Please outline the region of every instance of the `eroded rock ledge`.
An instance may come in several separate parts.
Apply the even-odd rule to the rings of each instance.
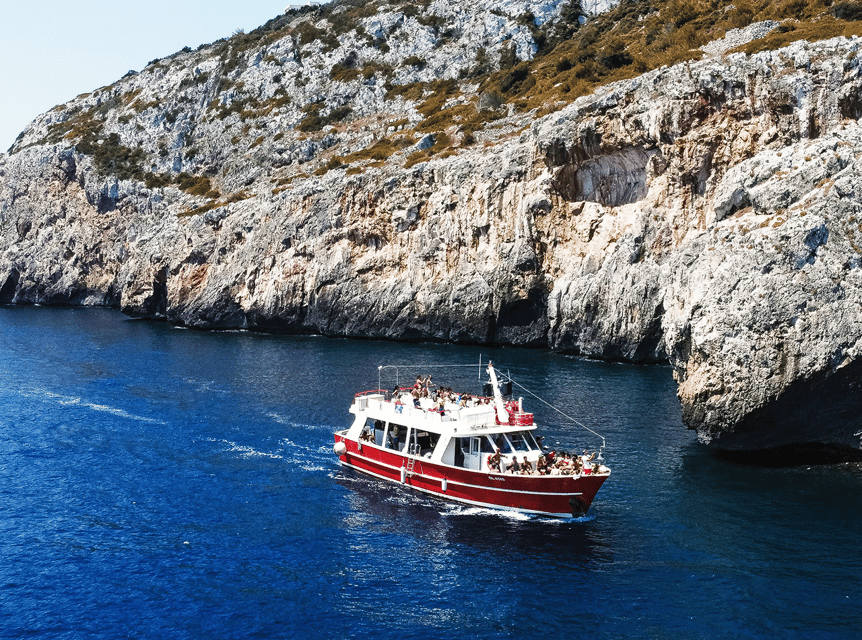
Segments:
[[[354,336],[539,345],[592,357],[673,364],[685,423],[715,448],[743,451],[815,443],[849,453],[861,449],[860,339],[862,331],[862,148],[859,40],[836,39],[748,57],[736,54],[656,71],[606,88],[531,124],[513,138],[406,169],[388,166],[349,176],[339,169],[276,191],[262,178],[249,184],[255,196],[199,215],[185,216],[180,193],[154,192],[137,181],[104,180],[94,172],[91,158],[59,145],[34,146],[0,160],[2,235],[0,239],[0,303],[118,305],[124,312],[197,327],[230,327]]]

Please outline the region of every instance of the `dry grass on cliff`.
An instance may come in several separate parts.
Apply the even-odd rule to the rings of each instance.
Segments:
[[[723,37],[727,31],[765,20],[783,21],[782,26],[767,36],[743,46],[740,50],[750,54],[783,46],[800,39],[814,41],[838,36],[862,35],[862,7],[859,2],[833,2],[829,0],[677,0],[655,1],[638,0],[620,3],[614,10],[593,18],[584,26],[577,25],[577,13],[563,7],[561,20],[539,29],[528,14],[521,18],[529,25],[541,50],[532,61],[520,62],[513,56],[501,56],[501,68],[472,79],[480,81],[478,93],[491,95],[523,112],[533,111],[538,116],[552,112],[610,82],[632,78],[651,70],[702,57],[701,46]],[[505,111],[479,110],[476,101],[455,101],[461,90],[459,82],[450,80],[387,86],[387,99],[401,98],[414,102],[424,118],[415,128],[416,132],[444,134],[446,142],[409,155],[404,166],[409,167],[436,155],[457,153],[448,136],[457,131],[466,147],[475,141],[474,134],[501,117]],[[362,170],[351,166],[350,173]]]
[[[398,137],[382,137],[382,128],[366,149],[330,159],[315,172],[321,174],[343,166],[349,175],[391,161],[400,162],[419,134],[435,134],[435,145],[408,155],[404,163],[407,168],[426,159],[454,154],[476,142],[477,136],[511,110],[543,116],[608,83],[637,76],[650,70],[704,56],[699,47],[724,36],[726,31],[769,19],[783,22],[779,29],[738,49],[749,54],[781,47],[799,39],[819,40],[840,35],[862,35],[862,3],[827,0],[629,0],[581,25],[578,2],[561,5],[559,20],[538,27],[530,13],[516,18],[532,32],[540,51],[532,61],[518,61],[513,48],[504,46],[499,61],[481,51],[473,68],[463,73],[462,78],[392,85],[393,68],[383,63],[346,59],[329,67],[330,80],[348,82],[362,78],[386,83],[386,97],[400,117],[404,112],[397,100],[409,101],[424,118],[410,130],[406,118],[393,124],[407,129]],[[338,45],[337,36],[352,31],[382,52],[388,47],[384,39],[366,34],[360,20],[374,14],[384,3],[373,0],[336,0],[328,5],[292,10],[248,34],[240,33],[209,46],[222,62],[220,70],[187,78],[183,82],[214,85],[209,117],[223,119],[235,114],[242,121],[267,119],[291,103],[286,91],[280,88],[267,100],[227,76],[248,63],[246,53],[290,34],[300,46],[318,40],[324,50]],[[144,175],[151,188],[184,182],[143,173],[149,162],[141,148],[124,146],[118,138],[109,138],[102,131],[110,131],[110,112],[123,110],[119,120],[125,125],[134,114],[160,106],[158,101],[144,102],[136,89],[119,98],[110,97],[91,109],[69,113],[65,121],[52,125],[40,143],[68,142],[94,157],[99,171],[133,179]],[[341,127],[356,120],[349,105],[335,106],[322,101],[308,105],[296,130],[312,138],[328,127]],[[446,44],[446,26],[428,1],[390,0],[385,6],[434,29],[441,43]],[[180,189],[215,201],[221,195],[198,178]],[[173,124],[178,110],[165,111],[166,124]],[[479,85],[475,94],[465,92],[467,85]],[[229,103],[223,96],[233,87],[233,97]],[[483,108],[483,100],[491,97],[492,108]],[[259,136],[253,145],[264,146],[264,136]],[[281,64],[271,54],[266,64]],[[404,64],[418,64],[422,61],[407,59]],[[288,127],[277,135],[292,135]]]
[[[858,2],[833,3],[828,0],[748,0],[720,1],[698,0],[669,0],[665,2],[625,1],[609,12],[594,18],[573,33],[572,37],[544,50],[530,63],[523,62],[491,74],[484,79],[480,90],[493,91],[522,110],[545,108],[555,103],[566,104],[604,84],[633,77],[656,68],[702,57],[699,47],[724,36],[726,31],[764,20],[785,21],[779,30],[740,49],[748,53],[777,48],[799,39],[814,41],[842,35],[862,35],[862,8]]]
[[[819,19],[805,22],[787,21],[774,31],[765,37],[732,50],[746,53],[750,55],[762,51],[778,49],[799,40],[816,41],[839,36],[849,37],[862,35],[862,20],[848,21],[836,19],[830,16],[826,16]]]

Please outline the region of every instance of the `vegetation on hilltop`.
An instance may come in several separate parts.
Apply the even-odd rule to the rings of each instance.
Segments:
[[[262,55],[268,45],[290,36],[299,56],[315,50],[325,53],[339,49],[346,33],[368,47],[360,56],[354,50],[326,70],[329,82],[366,83],[385,88],[385,100],[394,104],[392,111],[377,116],[383,127],[397,125],[398,137],[382,132],[365,143],[367,148],[327,157],[316,173],[344,167],[351,174],[395,160],[408,166],[432,157],[455,154],[459,148],[471,146],[488,124],[514,112],[541,115],[555,111],[604,84],[633,77],[654,69],[702,57],[701,46],[723,37],[728,30],[765,20],[777,20],[781,25],[765,37],[739,48],[749,54],[780,47],[799,39],[813,40],[862,34],[862,3],[827,0],[623,0],[616,8],[585,21],[579,0],[562,4],[556,18],[539,26],[531,13],[505,17],[528,29],[538,50],[531,60],[519,60],[512,40],[494,53],[479,48],[472,63],[460,69],[458,78],[403,82],[403,78],[418,77],[427,62],[415,54],[404,57],[396,67],[380,59],[409,18],[431,32],[438,49],[461,36],[445,18],[436,14],[429,0],[336,0],[328,4],[291,10],[248,33],[240,32],[192,52],[188,47],[171,58],[152,61],[144,72],[155,74],[190,56],[218,60],[216,70],[188,73],[169,96],[144,103],[139,90],[122,93],[120,83],[92,92],[98,103],[86,109],[73,105],[52,123],[39,143],[67,143],[93,158],[100,174],[145,181],[151,189],[171,185],[214,202],[222,195],[211,183],[212,168],[194,167],[198,148],[193,139],[199,122],[225,121],[224,127],[236,126],[229,140],[238,150],[247,151],[288,134],[299,140],[346,128],[359,116],[354,104],[327,103],[327,97],[309,96],[307,104],[295,103],[286,90],[279,59]],[[174,174],[154,174],[145,170],[153,165],[139,136],[116,133],[117,124],[124,125],[152,109],[164,111],[164,123],[171,128],[180,117],[182,156],[187,163]],[[244,85],[241,73],[252,64],[271,65],[275,91]],[[361,22],[383,10],[403,16],[383,35],[367,33]],[[271,138],[256,129],[287,108],[300,117]],[[194,107],[189,92],[206,91],[205,108]],[[410,154],[408,147],[427,135],[433,142]],[[405,104],[413,106],[421,121],[403,119]],[[303,86],[304,77],[291,77],[294,90]],[[158,154],[164,159],[168,149],[160,142]]]
[[[550,111],[610,82],[634,77],[651,70],[702,57],[699,47],[724,36],[726,31],[766,20],[780,21],[781,25],[772,34],[741,47],[748,54],[780,47],[800,39],[815,41],[842,35],[862,35],[862,5],[858,2],[833,3],[829,0],[624,0],[615,9],[594,18],[579,29],[570,18],[575,15],[570,4],[559,21],[540,33],[537,41],[540,45],[538,54],[532,61],[519,63],[510,68],[502,68],[484,78],[481,89],[497,91],[501,98],[524,110],[537,108]]]

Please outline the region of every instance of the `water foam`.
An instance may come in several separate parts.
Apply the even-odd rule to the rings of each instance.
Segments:
[[[167,423],[161,420],[137,415],[120,408],[86,401],[79,397],[61,395],[44,389],[19,389],[18,394],[25,397],[41,398],[56,402],[59,405],[71,407],[80,407],[94,411],[111,414],[121,418],[153,424],[165,425]]]

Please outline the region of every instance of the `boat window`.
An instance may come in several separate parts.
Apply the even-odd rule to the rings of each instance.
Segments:
[[[422,431],[415,431],[415,442],[421,455],[430,454],[435,448],[440,437],[439,434]]]
[[[520,431],[518,432],[514,432],[507,434],[508,438],[511,442],[514,450],[518,452],[525,452],[531,450],[526,437],[527,432]]]
[[[481,445],[481,451],[484,453],[495,453],[495,446],[490,436],[486,436],[482,438]]]
[[[386,448],[400,451],[403,450],[406,441],[407,433],[407,428],[403,426],[395,424],[390,424],[386,437],[385,446]]]
[[[491,438],[495,447],[499,448],[501,452],[505,454],[512,453],[512,449],[511,446],[506,438],[503,434],[494,434]]]
[[[374,443],[379,446],[383,446],[385,429],[385,423],[380,420],[374,420],[370,418],[367,421],[364,431],[370,427],[373,431]]]
[[[529,431],[523,433],[526,438],[529,445],[532,449],[541,450],[541,448],[535,439],[533,433]]]
[[[480,451],[480,442],[482,439],[478,437],[474,437],[470,439],[471,447],[470,451],[471,455],[479,455]]]

